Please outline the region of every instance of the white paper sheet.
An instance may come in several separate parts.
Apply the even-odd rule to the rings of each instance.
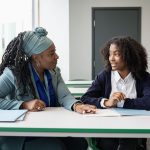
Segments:
[[[107,109],[97,109],[97,110],[96,114],[85,114],[85,116],[94,116],[92,117],[98,116],[105,117],[120,116],[150,116],[150,111],[144,110],[129,109],[117,108],[111,108]]]
[[[29,110],[0,110],[0,122],[11,122],[15,121],[27,112]],[[21,119],[23,119],[22,117]]]

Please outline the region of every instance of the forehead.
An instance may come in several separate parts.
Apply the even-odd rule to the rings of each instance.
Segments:
[[[111,44],[109,50],[111,52],[116,52],[120,51],[117,45],[115,44]]]

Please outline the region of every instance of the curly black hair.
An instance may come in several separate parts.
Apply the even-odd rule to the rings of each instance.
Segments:
[[[23,95],[28,94],[28,90],[26,89],[30,88],[32,91],[34,98],[35,96],[35,91],[33,87],[33,83],[32,82],[29,68],[28,64],[31,62],[31,58],[30,58],[24,53],[22,49],[22,45],[23,37],[26,32],[20,32],[17,37],[14,38],[8,45],[2,57],[2,63],[0,65],[0,75],[1,75],[6,67],[8,67],[13,73],[15,77],[17,82],[18,87],[17,91],[20,88],[22,88],[20,95]]]
[[[144,76],[148,67],[147,58],[147,54],[145,48],[139,43],[135,40],[129,36],[117,36],[119,37],[114,37],[106,43],[102,49],[101,48],[101,53],[103,54],[106,64],[106,70],[111,70],[111,66],[109,60],[109,49],[111,44],[115,44],[118,48],[121,53],[123,59],[132,75],[135,79],[142,79]]]

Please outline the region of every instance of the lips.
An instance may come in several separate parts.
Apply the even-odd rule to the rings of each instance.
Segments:
[[[118,65],[114,64],[111,64],[112,67],[116,67]]]

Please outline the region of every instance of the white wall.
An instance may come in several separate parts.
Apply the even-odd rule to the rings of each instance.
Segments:
[[[70,75],[70,79],[91,79],[92,77],[92,62],[91,64],[92,56],[92,13],[92,7],[142,7],[142,14],[141,19],[142,17],[141,30],[141,41],[143,45],[148,51],[148,55],[150,56],[150,40],[149,36],[150,18],[149,20],[150,14],[150,0],[99,0],[69,0],[69,25],[70,31],[69,29],[70,43]],[[150,60],[149,62],[149,69],[150,67]]]
[[[64,80],[68,80],[69,78],[69,0],[40,0],[39,3],[39,26],[45,27],[48,32],[48,36],[54,43],[56,47],[56,51],[59,56],[58,65],[61,69],[61,72]]]
[[[148,55],[150,56],[150,41],[149,34],[150,18],[149,20],[150,12],[150,0],[93,0],[39,0],[40,3],[39,8],[40,12],[39,13],[39,25],[45,27],[49,32],[48,36],[53,40],[56,46],[57,52],[60,57],[58,64],[62,71],[62,75],[64,80],[83,79],[91,80],[92,76],[92,31],[92,7],[142,7],[141,40],[143,45],[148,51]],[[149,69],[150,67],[150,61],[149,62]]]

